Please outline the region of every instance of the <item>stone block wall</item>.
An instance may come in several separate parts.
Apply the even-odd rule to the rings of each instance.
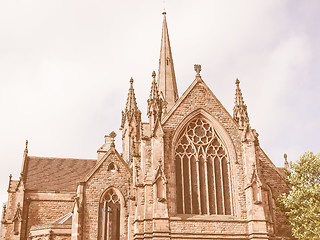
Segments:
[[[127,239],[128,229],[128,215],[129,217],[128,208],[129,186],[129,181],[132,181],[130,172],[128,168],[124,165],[125,163],[120,160],[119,155],[113,152],[105,159],[103,158],[101,164],[87,180],[85,184],[84,197],[84,208],[83,215],[84,213],[83,232],[83,239],[97,239],[98,235],[99,212],[99,202],[103,193],[110,188],[115,189],[117,194],[120,199],[121,210],[120,211],[121,220],[120,239],[123,240]],[[110,162],[114,162],[116,166],[116,170],[108,170],[108,166]]]

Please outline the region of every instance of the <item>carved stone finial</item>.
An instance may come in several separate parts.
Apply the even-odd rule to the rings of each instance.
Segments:
[[[198,78],[200,75],[201,69],[201,65],[199,64],[195,64],[194,66],[194,70],[195,70],[197,74],[196,75]]]
[[[286,170],[290,171],[290,167],[287,159],[287,155],[288,154],[284,153],[284,160],[285,158],[284,165]]]
[[[28,140],[26,140],[26,150],[28,147]]]
[[[111,137],[111,145],[109,146],[114,147],[115,147],[115,142],[114,144],[115,140],[114,138],[118,135],[113,131],[109,134],[109,137]]]
[[[130,85],[133,86],[133,83],[134,81],[132,77],[130,79]]]
[[[155,79],[156,75],[155,71],[153,71],[152,74],[153,79]]]
[[[12,174],[10,174],[9,176],[10,182],[12,178]]]
[[[240,79],[236,78],[236,82],[235,82],[238,87],[240,82],[239,80]]]

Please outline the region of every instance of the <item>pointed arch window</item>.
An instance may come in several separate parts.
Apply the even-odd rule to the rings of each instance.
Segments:
[[[101,201],[100,200],[99,213],[99,238],[97,239],[104,240],[120,240],[120,201],[119,197],[113,189],[109,189],[104,195]]]
[[[177,192],[177,214],[186,214],[231,215],[231,210],[230,187],[229,181],[228,158],[226,148],[214,129],[208,121],[199,115],[198,117],[189,122],[182,132],[177,142],[175,149],[176,180]]]

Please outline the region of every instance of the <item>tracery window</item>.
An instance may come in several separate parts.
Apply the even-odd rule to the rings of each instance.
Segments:
[[[99,239],[104,240],[119,240],[120,238],[120,201],[119,197],[113,189],[109,189],[104,195],[103,198],[100,202],[99,211]]]
[[[228,166],[228,159],[227,152],[223,143],[209,122],[200,116],[188,123],[183,130],[177,142],[175,150],[176,179],[177,191],[177,213],[182,214],[208,214],[231,215],[231,205]]]

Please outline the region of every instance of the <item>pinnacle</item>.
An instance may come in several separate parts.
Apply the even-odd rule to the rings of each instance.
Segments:
[[[233,117],[237,123],[238,123],[240,128],[243,128],[249,121],[247,110],[247,107],[244,102],[240,87],[239,86],[240,82],[238,78],[237,78],[235,83],[236,85],[236,91],[235,104],[234,108]]]
[[[126,119],[131,120],[131,118],[134,116],[138,122],[139,121],[141,120],[141,113],[137,105],[135,94],[133,86],[133,82],[134,82],[133,78],[131,76],[130,82],[130,86],[128,95],[126,105],[125,111],[122,112],[122,121],[121,126],[122,128]]]
[[[162,105],[163,101],[160,97],[158,88],[156,80],[156,74],[154,70],[152,73],[152,77],[153,79],[151,84],[151,88],[150,95],[148,101],[148,116],[150,117],[151,115],[156,116],[156,115],[161,116],[162,112]]]

